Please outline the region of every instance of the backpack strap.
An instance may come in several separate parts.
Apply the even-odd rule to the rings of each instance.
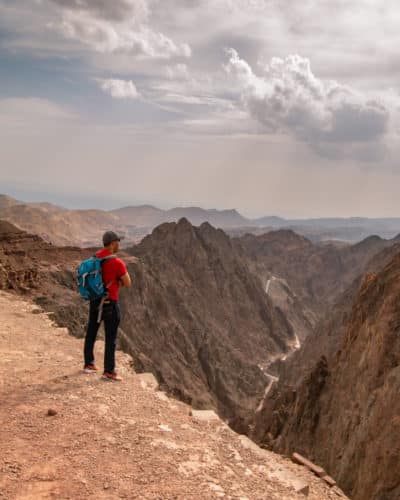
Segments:
[[[108,293],[106,293],[101,299],[98,309],[97,323],[101,323],[102,314],[103,310],[104,303],[107,298],[108,298]]]
[[[113,259],[118,257],[115,254],[111,254],[111,255],[100,258],[102,262],[102,263],[108,260]]]
[[[101,318],[103,315],[103,309],[104,303],[109,297],[108,292],[106,292],[101,299],[98,310],[97,317],[97,323],[101,323]],[[101,259],[101,266],[107,260],[114,259],[117,257],[114,253],[110,255],[105,256],[107,257],[96,257]],[[106,287],[106,290],[110,284],[110,283],[104,287]]]
[[[91,257],[93,258],[102,260],[101,261],[102,264],[105,261],[115,258],[117,258],[117,255],[115,254],[111,254],[107,256],[103,257],[98,257],[97,254],[95,254]]]
[[[114,254],[112,254],[103,258],[101,258],[101,266],[105,261],[110,260],[118,257]],[[104,285],[107,290],[110,285],[111,285],[112,281]]]
[[[108,290],[103,296],[101,299],[98,309],[97,323],[100,323],[101,321],[104,303],[106,299],[110,298],[109,297]],[[116,254],[112,254],[101,259],[101,266],[105,261],[110,260],[116,258]],[[111,282],[105,285],[106,290],[111,283]]]

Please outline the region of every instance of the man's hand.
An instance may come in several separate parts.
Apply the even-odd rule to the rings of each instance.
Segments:
[[[128,272],[119,278],[119,282],[120,286],[125,287],[130,287],[131,285],[131,279],[129,274]]]

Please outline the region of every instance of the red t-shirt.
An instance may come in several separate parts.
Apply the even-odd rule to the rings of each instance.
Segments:
[[[119,278],[127,273],[127,268],[124,262],[120,259],[116,257],[117,258],[110,259],[103,262],[102,267],[102,273],[103,281],[108,291],[110,299],[117,301],[119,297]],[[112,255],[110,251],[104,248],[95,253],[98,258],[102,258],[107,256]]]

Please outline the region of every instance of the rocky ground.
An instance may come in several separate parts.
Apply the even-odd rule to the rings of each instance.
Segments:
[[[259,448],[246,438],[235,433],[216,417],[193,411],[185,404],[169,398],[155,387],[151,376],[135,374],[131,368],[129,356],[118,351],[117,362],[124,380],[120,383],[102,381],[99,375],[85,375],[81,369],[82,341],[69,335],[66,329],[58,328],[38,306],[11,293],[0,292],[0,399],[0,450],[0,498],[7,499],[112,499],[116,498],[139,499],[257,499],[286,500],[306,497],[315,500],[338,499],[341,494],[338,489],[329,487],[305,469],[278,455]],[[99,367],[104,345],[99,341],[96,348]],[[305,494],[295,491],[305,488]]]

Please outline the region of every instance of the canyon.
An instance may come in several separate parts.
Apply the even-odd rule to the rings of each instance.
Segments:
[[[196,227],[183,217],[177,222],[163,222],[137,244],[125,248],[121,254],[133,278],[133,287],[121,293],[122,320],[119,346],[131,356],[136,372],[152,372],[166,393],[199,409],[213,408],[235,430],[248,435],[262,446],[286,455],[298,451],[323,466],[352,499],[390,500],[398,498],[399,448],[396,429],[399,410],[397,403],[399,353],[397,304],[400,245],[397,237],[387,240],[373,235],[355,244],[315,243],[289,229],[274,230],[258,236],[249,234],[233,238],[206,222]],[[75,275],[77,263],[94,253],[95,248],[59,247],[3,221],[0,225],[0,288],[29,298],[49,313],[56,322],[78,337],[83,337],[87,312],[76,292]]]

